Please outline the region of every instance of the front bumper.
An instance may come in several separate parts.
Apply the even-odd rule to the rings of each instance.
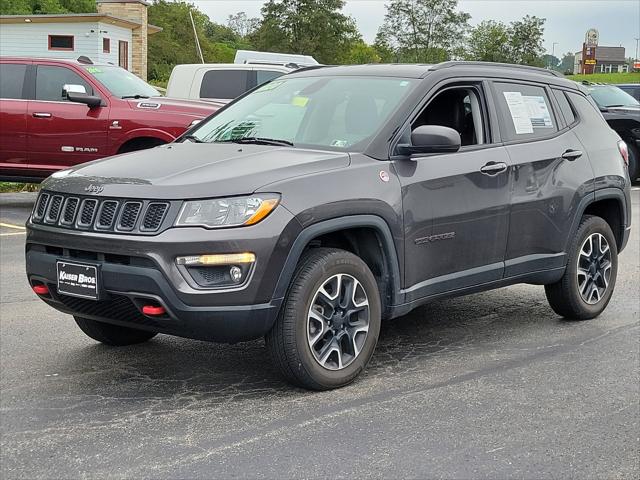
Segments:
[[[173,228],[155,236],[119,235],[72,231],[40,225],[27,224],[26,265],[27,276],[31,285],[42,283],[49,287],[50,295],[41,297],[46,303],[63,312],[110,323],[191,338],[230,343],[258,338],[268,332],[278,314],[282,298],[272,298],[274,290],[292,241],[300,227],[298,223],[285,208],[277,208],[265,221],[253,226],[240,229],[208,230],[201,228]],[[223,290],[198,289],[189,284],[175,263],[176,256],[212,253],[234,253],[249,250],[257,255],[251,279],[242,288]],[[93,263],[100,266],[102,291],[106,294],[100,301],[82,299],[58,294],[56,290],[56,264],[58,260]],[[150,302],[164,306],[167,312],[163,317],[153,317],[142,314],[141,307]]]

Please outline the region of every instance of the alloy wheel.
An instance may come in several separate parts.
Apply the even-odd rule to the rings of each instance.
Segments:
[[[600,302],[604,295],[609,285],[612,267],[610,247],[605,237],[599,233],[592,233],[585,241],[582,246],[578,257],[577,272],[578,287],[581,297],[587,304],[594,305]]]
[[[307,340],[314,358],[321,366],[329,370],[340,370],[347,367],[358,357],[364,346],[368,334],[370,322],[369,301],[365,290],[360,282],[354,277],[347,274],[336,274],[323,282],[314,295],[307,317]]]

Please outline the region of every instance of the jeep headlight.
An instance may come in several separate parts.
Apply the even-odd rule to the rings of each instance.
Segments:
[[[280,197],[276,195],[251,195],[253,196],[186,201],[181,210],[174,226],[202,226],[208,228],[215,228],[241,226],[256,224],[270,214],[278,205]]]

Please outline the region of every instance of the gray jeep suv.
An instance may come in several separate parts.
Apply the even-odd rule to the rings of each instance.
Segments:
[[[264,337],[273,361],[290,382],[311,389],[330,389],[350,383],[364,369],[374,352],[382,320],[392,319],[432,300],[521,283],[544,285],[549,304],[561,317],[591,319],[605,310],[615,287],[618,254],[628,241],[631,219],[626,146],[609,126],[582,87],[544,70],[495,64],[449,62],[437,65],[377,65],[314,68],[298,71],[259,87],[226,106],[172,144],[91,163],[55,174],[45,181],[27,226],[26,265],[29,283],[44,302],[72,316],[87,336],[109,345],[126,345],[145,341],[160,333],[220,342],[236,342]]]

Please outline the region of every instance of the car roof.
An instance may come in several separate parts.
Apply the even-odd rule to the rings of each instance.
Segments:
[[[33,62],[57,62],[77,65],[84,66],[88,66],[92,65],[97,66],[119,66],[111,63],[101,62],[96,62],[91,59],[91,63],[82,62],[77,59],[60,58],[42,57],[28,57],[6,56],[1,56],[0,61]]]
[[[565,78],[559,73],[542,68],[526,66],[487,62],[475,62],[451,61],[438,64],[374,64],[339,66],[316,66],[305,68],[292,72],[287,76],[320,76],[325,74],[332,76],[362,76],[385,77],[397,77],[421,79],[427,77],[430,73],[449,69],[457,74],[469,76],[476,75],[480,76],[526,80],[555,84],[573,89],[578,89],[574,82]]]

